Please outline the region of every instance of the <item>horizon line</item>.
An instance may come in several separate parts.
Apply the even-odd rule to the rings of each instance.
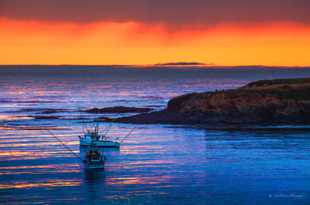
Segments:
[[[151,64],[143,64],[145,65],[137,64],[0,64],[0,67],[9,66],[7,67],[21,66],[30,67],[28,66],[33,66],[40,67],[38,66],[47,67],[60,67],[62,66],[67,67],[71,66],[84,67],[126,67],[147,68],[207,68],[240,68],[249,68],[251,67],[256,68],[260,67],[267,68],[301,68],[299,69],[306,68],[310,68],[310,65],[301,66],[299,65],[222,65],[212,64],[196,63],[196,62],[192,64],[185,62],[186,64],[163,63]]]

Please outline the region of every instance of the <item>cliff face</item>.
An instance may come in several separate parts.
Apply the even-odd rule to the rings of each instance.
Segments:
[[[169,101],[167,108],[163,111],[144,114],[126,118],[117,119],[116,121],[138,123],[180,123],[185,124],[208,123],[287,123],[291,124],[298,123],[310,123],[310,78],[305,79],[287,79],[259,81],[251,83],[238,89],[217,92],[195,93],[177,97]]]

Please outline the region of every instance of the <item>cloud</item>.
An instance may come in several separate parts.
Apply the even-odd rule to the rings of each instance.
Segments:
[[[223,23],[236,24],[250,23],[287,22],[287,21],[305,24],[310,24],[310,1],[306,0],[86,0],[0,0],[0,17],[15,19],[29,20],[50,21],[62,21],[82,23],[89,23],[99,21],[115,21],[119,22],[130,21],[135,21],[145,23],[161,23],[169,26],[182,25],[213,25]]]

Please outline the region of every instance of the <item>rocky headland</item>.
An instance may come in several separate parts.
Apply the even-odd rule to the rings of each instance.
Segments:
[[[104,119],[110,121],[117,122],[141,124],[156,124],[160,123],[165,124],[252,124],[310,124],[310,78],[302,78],[298,79],[288,79],[266,80],[253,82],[239,88],[230,90],[188,94],[174,98],[169,101],[165,110],[140,114],[132,116],[113,119]]]

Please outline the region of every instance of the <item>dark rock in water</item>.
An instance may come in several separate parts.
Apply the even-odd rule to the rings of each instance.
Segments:
[[[49,120],[59,119],[61,117],[57,116],[31,116],[32,118],[40,120],[46,119],[46,120],[50,119]]]
[[[290,124],[295,124],[299,123],[306,124],[310,124],[310,77],[303,79],[290,79],[268,80],[254,82],[240,88],[231,90],[223,91],[200,93],[194,93],[180,96],[170,100],[166,109],[158,112],[154,112],[127,117],[114,119],[115,122],[136,123],[141,123],[145,124],[150,123],[188,124],[203,124],[207,123],[212,124],[220,123],[225,124],[281,123]]]
[[[40,114],[52,114],[61,112],[65,112],[69,110],[64,109],[60,109],[46,108],[25,108],[18,111],[21,112],[34,112]]]
[[[115,119],[110,119],[106,121],[115,122],[129,123],[140,124],[192,124],[192,122],[184,123],[186,122],[188,118],[187,114],[176,113],[174,112],[170,112],[166,110],[155,112],[141,114],[132,116],[119,118]]]
[[[102,117],[95,119],[95,122],[113,122],[113,119],[108,117]]]
[[[5,126],[0,126],[0,129],[7,130],[46,130],[44,131],[49,130],[69,130],[71,129],[63,127],[55,126],[45,126],[39,125],[41,126],[25,125],[3,125]]]
[[[92,113],[100,114],[105,113],[144,113],[152,111],[154,109],[148,108],[140,108],[132,107],[116,106],[118,107],[114,107],[100,108],[102,109],[96,108],[90,109],[85,111],[85,112]]]
[[[46,109],[42,111],[39,113],[44,114],[52,114],[61,112],[65,112],[69,110],[61,109]]]

